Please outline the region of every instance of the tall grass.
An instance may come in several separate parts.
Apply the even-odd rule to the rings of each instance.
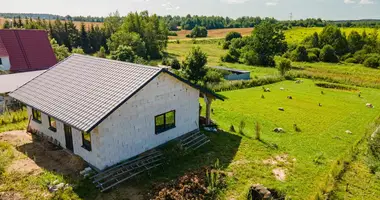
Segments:
[[[208,84],[207,87],[217,92],[234,90],[248,88],[265,85],[274,83],[279,82],[285,80],[285,78],[281,76],[277,75],[271,75],[267,76],[256,78],[249,80],[228,81],[224,81],[220,83],[216,84]],[[292,77],[287,77],[290,78]]]
[[[0,116],[0,125],[5,125],[20,122],[25,120],[28,119],[27,112],[27,111],[24,107],[24,109],[18,111],[12,112],[6,112],[1,115]]]

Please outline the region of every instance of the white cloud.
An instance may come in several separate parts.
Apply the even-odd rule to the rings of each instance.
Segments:
[[[358,3],[361,4],[374,4],[374,1],[370,0],[362,0]]]
[[[357,3],[355,1],[351,0],[344,0],[344,3],[346,4],[350,4]]]
[[[267,6],[276,6],[279,2],[279,0],[268,0],[270,1],[266,0],[268,1],[265,3]]]
[[[221,0],[221,2],[231,4],[241,4],[246,2],[250,0]]]

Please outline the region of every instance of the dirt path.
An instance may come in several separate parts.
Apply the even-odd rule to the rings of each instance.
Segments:
[[[51,171],[57,172],[64,175],[73,177],[77,177],[80,171],[85,167],[85,163],[82,159],[77,156],[70,154],[66,151],[51,144],[37,139],[30,134],[23,131],[11,131],[9,132],[0,133],[0,141],[6,142],[10,144],[14,147],[16,151],[14,151],[15,157],[14,161],[10,165],[6,170],[10,172],[14,171],[31,174],[38,174],[45,169]]]

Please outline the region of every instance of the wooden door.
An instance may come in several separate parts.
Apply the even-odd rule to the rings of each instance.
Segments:
[[[65,124],[64,125],[65,140],[66,142],[66,148],[72,151],[73,151],[73,146],[72,131],[71,127]]]

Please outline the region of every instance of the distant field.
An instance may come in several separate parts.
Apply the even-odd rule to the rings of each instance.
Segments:
[[[102,25],[103,27],[103,23],[99,22],[83,22],[87,28],[90,28],[92,24],[95,26],[97,25],[101,27]],[[6,19],[5,18],[1,18],[0,16],[0,30],[3,26],[3,23],[4,25]],[[73,23],[75,24],[77,28],[79,28],[82,22],[74,21]],[[52,23],[56,20],[50,20]],[[10,20],[9,18],[8,20]],[[24,19],[23,20],[24,22]]]
[[[226,36],[226,34],[232,31],[235,31],[241,33],[243,36],[250,35],[253,29],[254,28],[229,28],[227,29],[216,29],[208,30],[208,37],[206,38],[222,38]],[[182,31],[177,31],[178,36],[171,36],[168,38],[172,40],[175,39],[186,39],[186,35],[190,33],[192,31],[188,30],[180,30]]]
[[[289,44],[297,44],[303,41],[304,38],[308,36],[313,34],[315,32],[320,33],[323,29],[323,27],[312,27],[308,28],[300,27],[295,27],[293,28],[285,31],[286,40],[288,43]],[[374,28],[341,28],[342,31],[346,33],[347,37],[352,31],[356,31],[360,33],[361,34],[364,30],[368,33],[366,34],[371,34],[374,30]]]

